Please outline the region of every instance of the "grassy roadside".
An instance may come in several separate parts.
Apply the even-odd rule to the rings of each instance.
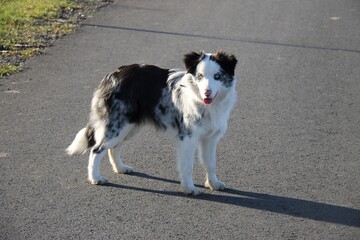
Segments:
[[[98,0],[0,0],[0,78],[4,77],[14,72],[21,70],[21,66],[24,61],[37,54],[41,53],[44,48],[51,45],[56,39],[73,31],[76,27],[78,22],[85,18],[87,10],[103,5],[110,1]]]

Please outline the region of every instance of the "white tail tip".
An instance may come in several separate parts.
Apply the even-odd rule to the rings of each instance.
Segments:
[[[66,152],[68,155],[81,154],[85,153],[88,147],[88,140],[86,134],[86,128],[82,128],[77,134],[75,138],[71,144],[66,150]]]

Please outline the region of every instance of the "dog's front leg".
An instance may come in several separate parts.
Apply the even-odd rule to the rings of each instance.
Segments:
[[[205,164],[206,170],[206,176],[205,187],[214,190],[221,190],[225,189],[225,185],[224,183],[219,181],[216,175],[216,150],[217,144],[220,138],[219,136],[213,136],[211,137],[202,139],[200,142],[199,150],[199,154],[201,161]]]
[[[195,187],[194,183],[193,182],[193,176],[192,178],[193,173],[194,157],[196,149],[196,144],[194,140],[189,137],[184,137],[186,138],[178,142],[177,163],[177,165],[181,181],[181,185],[185,194],[188,195],[197,195],[201,193],[199,189]]]

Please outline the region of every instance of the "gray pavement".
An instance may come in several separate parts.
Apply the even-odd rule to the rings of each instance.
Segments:
[[[27,70],[0,81],[0,172],[2,179],[0,186],[0,239],[360,239],[360,2],[355,0],[304,0],[282,1],[239,0],[211,1],[117,0],[99,12],[74,34],[60,40],[44,54],[26,62]],[[148,63],[170,68],[182,66],[182,55],[193,50],[214,51],[221,48],[238,56],[238,101],[229,123],[228,132],[218,148],[218,177],[229,186],[223,193],[203,189],[204,194],[198,197],[185,197],[180,191],[175,164],[175,151],[171,142],[150,128],[145,128],[124,147],[123,160],[137,171],[132,175],[115,175],[107,161],[103,161],[102,172],[111,182],[106,186],[92,186],[86,182],[87,156],[68,157],[64,151],[76,132],[86,124],[92,92],[105,74],[120,65],[135,63]],[[203,185],[204,175],[201,166],[197,164],[194,176],[196,184]]]

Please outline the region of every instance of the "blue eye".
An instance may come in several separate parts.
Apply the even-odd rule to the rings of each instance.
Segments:
[[[214,75],[214,79],[216,80],[220,80],[221,77],[220,74],[219,75],[218,73]]]

